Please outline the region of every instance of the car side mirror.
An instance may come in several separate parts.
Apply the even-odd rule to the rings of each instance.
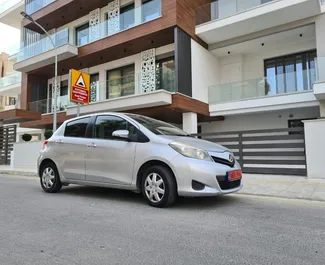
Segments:
[[[129,140],[129,131],[127,130],[117,130],[113,132],[112,136],[115,137],[127,140]]]

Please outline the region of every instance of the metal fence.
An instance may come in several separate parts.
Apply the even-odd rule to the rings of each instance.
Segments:
[[[13,149],[13,145],[16,141],[16,125],[12,125],[10,126],[6,126],[0,127],[0,165],[9,165],[10,163],[11,156],[11,152]]]
[[[194,135],[203,139],[224,145],[232,151],[242,167],[244,173],[277,174],[306,176],[307,172],[305,151],[304,128],[285,128],[283,129],[257,130],[225,132],[219,133],[204,133]]]

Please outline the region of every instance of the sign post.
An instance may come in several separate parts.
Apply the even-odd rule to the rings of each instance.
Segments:
[[[69,75],[70,97],[70,101],[73,102],[77,103],[77,116],[81,115],[80,114],[80,108],[81,104],[89,104],[90,94],[90,75],[76,70],[75,69],[71,69]]]

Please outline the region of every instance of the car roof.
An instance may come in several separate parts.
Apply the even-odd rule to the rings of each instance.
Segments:
[[[136,114],[127,113],[113,112],[97,112],[99,113],[95,113],[87,114],[72,118],[65,121],[63,122],[66,123],[76,120],[81,119],[87,117],[91,117],[101,115],[113,115],[121,117],[125,117],[129,115],[138,115]],[[140,114],[139,116],[141,116]]]

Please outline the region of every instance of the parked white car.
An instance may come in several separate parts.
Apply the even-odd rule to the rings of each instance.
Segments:
[[[173,203],[178,196],[192,197],[197,196],[213,196],[236,192],[242,188],[242,174],[240,166],[231,152],[224,147],[214,143],[192,137],[178,128],[167,123],[143,116],[131,114],[111,113],[99,113],[67,120],[62,125],[44,145],[38,159],[38,167],[41,185],[44,191],[52,193],[60,191],[61,187],[70,184],[77,184],[108,187],[142,192],[149,204],[156,207],[164,207]]]

